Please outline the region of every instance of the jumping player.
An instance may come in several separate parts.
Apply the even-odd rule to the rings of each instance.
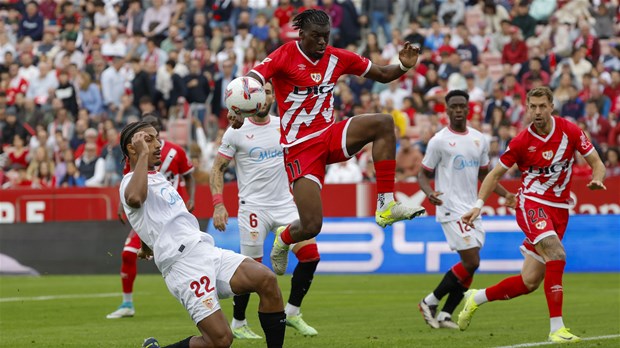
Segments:
[[[185,188],[188,194],[189,198],[186,203],[187,209],[191,212],[194,208],[194,204],[195,186],[193,176],[194,167],[191,161],[182,147],[169,141],[165,141],[161,140],[162,146],[162,156],[163,160],[158,169],[171,183],[180,194],[183,195],[183,188],[180,184],[181,178],[185,181]],[[135,308],[133,302],[133,286],[137,273],[137,253],[140,248],[141,244],[139,236],[132,230],[126,239],[122,254],[121,273],[121,278],[123,290],[123,302],[115,311],[107,315],[106,318],[111,319],[116,319],[126,317],[133,317],[135,314]],[[150,114],[145,114],[142,120],[147,123],[152,125],[159,133],[161,130],[161,124],[160,120],[157,116]],[[125,175],[130,170],[128,161],[126,161],[124,171]],[[122,211],[119,211],[119,217],[123,223]]]
[[[330,28],[330,17],[323,11],[311,9],[298,14],[293,21],[294,28],[299,29],[300,40],[287,43],[281,46],[250,71],[247,75],[263,83],[272,80],[281,117],[281,143],[284,150],[285,165],[300,218],[276,233],[276,238],[270,255],[274,271],[280,275],[285,272],[288,260],[288,252],[291,244],[314,238],[321,231],[323,219],[321,194],[326,165],[348,160],[369,143],[373,143],[373,161],[375,166],[378,192],[376,218],[377,223],[383,227],[405,219],[411,219],[426,212],[422,207],[410,207],[394,201],[395,145],[394,122],[389,114],[370,114],[353,117],[345,121],[334,123],[333,91],[340,76],[347,74],[362,76],[384,83],[397,79],[413,67],[418,59],[419,49],[406,42],[399,54],[400,64],[384,66],[375,65],[367,59],[349,51],[329,46]],[[230,115],[234,119],[233,127],[240,127],[243,121],[240,115]]]
[[[507,278],[487,289],[467,291],[465,305],[458,318],[458,326],[464,331],[469,325],[473,315],[480,305],[491,301],[511,299],[535,291],[544,280],[544,289],[550,317],[550,328],[549,341],[559,343],[580,341],[579,337],[573,334],[564,326],[562,314],[563,294],[562,280],[566,256],[562,241],[569,219],[569,209],[573,203],[570,197],[572,167],[576,151],[583,155],[593,171],[592,179],[586,186],[592,190],[606,189],[604,183],[605,167],[588,138],[578,126],[563,118],[550,115],[554,108],[552,91],[547,87],[536,87],[527,94],[527,109],[532,119],[531,125],[512,140],[497,165],[483,181],[475,206],[462,217],[463,222],[474,228],[482,206],[506,171],[516,163],[522,173],[522,184],[517,197],[516,220],[526,237],[520,248],[525,257],[520,275]]]
[[[238,215],[241,253],[262,263],[263,253],[263,243],[268,232],[299,219],[296,207],[289,189],[283,163],[283,151],[278,139],[279,131],[279,118],[268,114],[274,101],[273,94],[273,86],[268,81],[265,85],[266,99],[265,105],[258,114],[248,119],[240,129],[228,128],[225,133],[211,172],[210,183],[214,207],[213,223],[219,231],[225,231],[228,218],[228,213],[222,201],[223,183],[223,172],[234,158],[239,188],[239,208]],[[292,249],[299,261],[293,273],[290,296],[285,308],[287,316],[287,324],[306,336],[318,335],[317,331],[303,320],[300,311],[301,302],[309,289],[320,258],[315,240],[311,239],[294,245]],[[234,338],[261,338],[252,331],[247,323],[245,314],[250,294],[234,296],[232,330]]]

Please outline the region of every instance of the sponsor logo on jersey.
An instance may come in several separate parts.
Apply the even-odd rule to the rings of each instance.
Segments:
[[[252,140],[254,139],[254,134],[247,134],[245,135],[247,139]]]
[[[528,146],[528,151],[530,152],[534,152],[536,151],[536,147],[534,146],[530,146],[529,148]]]
[[[581,137],[580,135],[581,145],[582,149],[587,149],[590,145],[590,143],[586,135],[582,132]]]
[[[468,159],[466,158],[462,155],[458,155],[454,157],[453,164],[453,168],[456,170],[462,170],[467,168],[478,167],[480,166],[480,161],[476,159]]]
[[[182,198],[176,190],[170,188],[173,188],[169,186],[168,187],[164,187],[160,190],[160,194],[165,201],[171,206],[175,204],[180,201],[180,202],[184,202]]]
[[[205,307],[210,310],[214,309],[215,303],[213,299],[214,298],[208,298],[202,301],[202,302]]]
[[[544,229],[547,225],[547,222],[543,220],[538,222],[535,225],[536,228],[540,230]]]
[[[274,158],[279,158],[283,157],[283,153],[282,149],[276,148],[267,149],[260,147],[253,147],[248,153],[249,157],[254,161],[252,162],[258,163]]]
[[[567,169],[570,165],[570,161],[565,160],[563,161],[557,162],[550,165],[551,166],[543,167],[531,166],[528,168],[528,172],[534,174],[547,174],[558,173],[563,171]]]
[[[319,73],[311,73],[310,76],[313,81],[317,83],[320,83],[322,79],[322,75]]]
[[[553,151],[551,150],[547,151],[542,152],[542,157],[546,160],[550,160],[553,156]]]
[[[452,147],[456,146],[456,142],[449,142],[449,145]]]
[[[306,68],[305,64],[299,64],[298,67],[298,69],[303,71],[303,70],[307,69]]]
[[[335,85],[336,84],[330,83],[324,84],[314,86],[302,87],[295,86],[292,94],[303,96],[308,96],[312,94],[319,95],[333,92]]]

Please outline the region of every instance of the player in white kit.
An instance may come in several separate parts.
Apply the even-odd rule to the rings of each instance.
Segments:
[[[418,176],[420,186],[432,204],[437,205],[436,220],[440,222],[450,248],[459,253],[461,261],[451,267],[435,290],[419,302],[419,309],[428,325],[434,328],[443,328],[458,329],[458,325],[451,320],[452,313],[458,305],[471,285],[474,273],[478,268],[480,260],[479,252],[485,241],[485,233],[479,220],[473,229],[459,220],[477,200],[477,182],[484,179],[489,170],[489,145],[483,134],[476,130],[467,126],[468,104],[469,96],[467,92],[460,90],[452,90],[445,97],[450,125],[440,131],[430,140],[422,163],[423,169]],[[515,195],[507,191],[499,184],[494,192],[506,198],[506,205],[514,207]],[[437,316],[437,308],[441,299],[449,294],[441,312]],[[435,181],[435,190],[431,186],[429,180],[434,175]]]
[[[161,146],[156,129],[146,122],[135,122],[126,126],[121,133],[121,148],[133,170],[124,176],[120,186],[120,198],[129,222],[142,241],[140,256],[153,256],[156,265],[162,274],[169,290],[184,306],[199,329],[201,336],[191,336],[168,347],[180,348],[199,347],[227,347],[232,344],[233,336],[220,306],[219,299],[250,292],[257,292],[260,298],[259,317],[264,330],[268,347],[282,347],[285,333],[285,318],[282,299],[275,275],[265,266],[247,257],[215,247],[213,238],[201,231],[196,218],[187,209],[182,198],[166,178],[154,168],[161,163]],[[161,347],[155,338],[147,338],[142,347]]]
[[[280,129],[280,118],[268,114],[274,101],[272,85],[268,81],[265,85],[266,99],[265,106],[258,114],[247,119],[240,129],[229,128],[225,133],[211,172],[210,184],[213,197],[214,210],[213,221],[216,228],[221,231],[225,231],[228,218],[228,213],[222,201],[224,170],[234,158],[239,190],[239,206],[238,217],[241,254],[248,256],[262,263],[264,241],[268,232],[291,223],[299,218],[298,212],[288,185],[283,158],[283,151],[279,141]],[[300,311],[301,302],[309,289],[320,258],[315,238],[294,245],[292,249],[299,261],[294,271],[291,281],[291,292],[285,310],[287,317],[287,324],[307,336],[318,335],[317,331],[303,320]],[[234,296],[232,330],[235,338],[261,338],[250,329],[246,319],[245,312],[249,299],[249,294]]]

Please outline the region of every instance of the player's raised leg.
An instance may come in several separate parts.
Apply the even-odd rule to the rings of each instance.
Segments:
[[[250,293],[237,295],[233,296],[233,318],[231,326],[234,338],[239,339],[262,339],[262,337],[254,332],[249,325],[246,318],[246,311],[250,297]],[[259,263],[262,263],[262,257],[253,259]],[[243,245],[241,251],[242,255],[246,255],[243,251]]]
[[[291,290],[288,301],[285,307],[285,312],[287,316],[287,325],[292,327],[305,336],[314,336],[318,334],[317,330],[306,323],[301,314],[301,305],[304,298],[309,290],[312,283],[313,277],[320,259],[316,241],[312,239],[310,240],[301,242],[294,245],[293,252],[299,261],[293,273],[291,280]]]
[[[423,207],[410,207],[394,200],[394,191],[396,139],[392,115],[382,114],[367,114],[351,118],[346,133],[346,149],[349,156],[358,152],[368,143],[373,142],[372,155],[376,173],[377,191],[378,195],[377,200],[376,222],[383,228],[395,222],[414,218],[426,212]]]
[[[121,277],[123,293],[123,300],[120,306],[113,312],[107,315],[106,318],[111,319],[115,319],[127,317],[133,317],[135,314],[135,308],[133,302],[133,287],[137,273],[137,253],[141,246],[141,242],[139,237],[136,232],[132,230],[127,238],[122,252],[121,267],[120,273]]]

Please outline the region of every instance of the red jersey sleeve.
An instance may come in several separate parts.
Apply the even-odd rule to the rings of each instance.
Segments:
[[[503,166],[504,168],[509,169],[516,163],[518,163],[520,155],[520,151],[519,141],[520,137],[516,137],[511,140],[505,152],[500,156],[499,160],[499,164]]]
[[[336,49],[336,52],[339,59],[345,67],[343,74],[350,74],[360,76],[365,76],[372,66],[372,62],[368,59],[360,55],[344,49]]]
[[[128,159],[125,159],[123,169],[123,175],[125,175],[131,171],[130,164]]]
[[[280,62],[280,57],[287,56],[286,50],[289,45],[283,45],[274,51],[260,63],[253,67],[251,71],[255,73],[261,77],[263,84],[272,79],[272,77],[278,74],[280,68],[283,66]]]
[[[177,149],[177,155],[174,160],[178,162],[177,163],[179,170],[179,174],[182,175],[186,175],[190,173],[194,170],[193,164],[189,158],[184,150],[184,149],[179,146]]]
[[[566,122],[567,126],[567,131],[570,141],[575,144],[575,149],[584,157],[590,154],[594,149],[594,147],[589,139],[585,133],[575,124],[571,122]]]

